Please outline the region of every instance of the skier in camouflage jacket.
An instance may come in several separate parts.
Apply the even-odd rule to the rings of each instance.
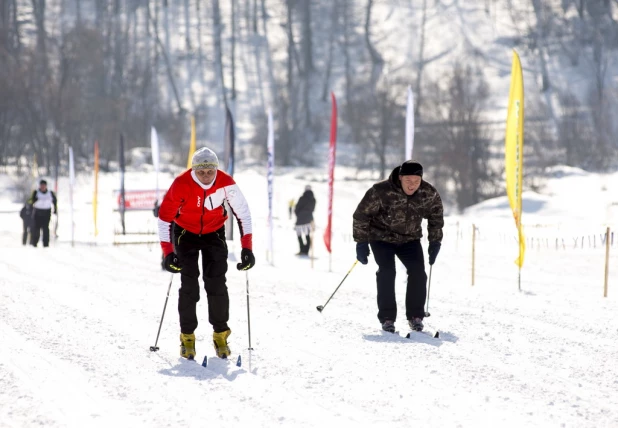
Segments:
[[[406,316],[411,328],[415,330],[422,330],[425,313],[426,289],[427,276],[425,270],[423,251],[420,240],[422,236],[421,224],[423,219],[427,219],[429,264],[433,265],[439,252],[443,235],[443,205],[439,194],[435,187],[422,179],[423,169],[420,163],[410,159],[394,169],[387,180],[374,184],[366,193],[353,215],[353,236],[357,246],[357,260],[367,265],[370,245],[378,265],[377,282],[378,318],[384,330],[394,332],[397,313],[397,307],[395,295],[396,255],[407,269]]]

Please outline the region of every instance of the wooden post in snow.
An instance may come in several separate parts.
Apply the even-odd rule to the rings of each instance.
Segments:
[[[609,266],[609,262],[610,240],[610,227],[607,227],[606,232],[606,252],[605,267],[604,288],[604,297],[607,297],[608,293],[608,286]]]
[[[476,228],[474,223],[472,226],[472,256],[471,285],[474,286],[475,282],[475,246]]]

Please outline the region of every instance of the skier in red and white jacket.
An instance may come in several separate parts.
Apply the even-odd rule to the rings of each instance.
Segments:
[[[160,206],[158,224],[160,241],[165,258],[165,267],[169,272],[182,274],[178,305],[181,333],[181,356],[190,359],[195,358],[195,337],[194,332],[198,325],[195,306],[199,300],[199,281],[200,269],[198,263],[200,251],[202,255],[202,267],[204,286],[207,295],[209,320],[214,330],[213,339],[217,355],[225,359],[231,354],[227,341],[231,331],[227,323],[229,319],[229,301],[226,279],[228,250],[226,242],[224,224],[229,216],[223,204],[226,200],[239,225],[242,246],[241,263],[236,264],[238,270],[248,270],[256,263],[252,250],[252,227],[250,211],[246,199],[231,176],[220,170],[216,154],[208,148],[201,148],[195,152],[192,158],[192,167],[177,177],[168,190]]]

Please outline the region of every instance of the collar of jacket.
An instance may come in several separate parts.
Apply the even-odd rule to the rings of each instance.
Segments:
[[[211,188],[214,184],[216,180],[217,176],[217,172],[215,172],[215,176],[213,180],[210,184],[206,185],[200,182],[200,181],[193,170],[191,172],[191,176],[193,179],[195,183],[196,183],[205,190],[207,190]]]

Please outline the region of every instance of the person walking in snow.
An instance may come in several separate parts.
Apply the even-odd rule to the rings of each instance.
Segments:
[[[32,226],[32,220],[33,208],[30,204],[26,202],[20,211],[20,216],[23,223],[23,227],[22,244],[25,245],[27,244],[28,236]]]
[[[395,278],[396,274],[395,255],[407,269],[406,318],[411,329],[420,331],[424,328],[423,324],[427,276],[425,270],[423,251],[420,240],[422,236],[421,221],[427,219],[429,265],[433,265],[439,252],[443,235],[443,205],[438,191],[429,183],[423,180],[423,169],[420,163],[413,160],[408,160],[393,170],[388,179],[375,184],[367,191],[353,215],[353,237],[356,244],[357,261],[367,265],[371,246],[378,268],[377,275],[377,286],[378,318],[384,331],[395,332],[395,323],[397,316],[397,307],[395,293]]]
[[[49,226],[51,218],[52,209],[53,207],[53,214],[57,214],[57,199],[55,193],[47,188],[47,182],[44,180],[40,180],[38,189],[34,190],[30,198],[27,203],[31,205],[33,209],[31,228],[31,237],[30,242],[35,248],[38,244],[42,229],[43,233],[42,241],[44,247],[48,247],[50,235]]]
[[[308,255],[311,245],[311,233],[313,225],[313,212],[315,208],[316,201],[310,185],[307,185],[303,194],[299,199],[295,207],[295,213],[297,218],[295,228],[299,244],[300,250],[296,255],[304,256]]]
[[[202,273],[208,304],[209,321],[213,328],[213,342],[218,357],[227,358],[231,353],[227,340],[231,333],[228,323],[229,317],[229,299],[226,280],[228,250],[226,242],[224,224],[229,216],[223,204],[226,200],[238,222],[241,239],[241,262],[237,264],[237,270],[246,270],[254,267],[255,259],[252,249],[252,226],[250,210],[243,194],[231,176],[218,169],[219,163],[216,154],[208,148],[201,148],[193,154],[191,168],[176,178],[165,195],[159,208],[158,227],[162,250],[165,255],[165,267],[169,272],[181,274],[181,285],[179,292],[178,308],[180,321],[180,353],[183,358],[192,359],[196,356],[194,332],[198,325],[196,306],[200,298],[199,282],[200,268],[198,262],[200,252],[202,256]]]

